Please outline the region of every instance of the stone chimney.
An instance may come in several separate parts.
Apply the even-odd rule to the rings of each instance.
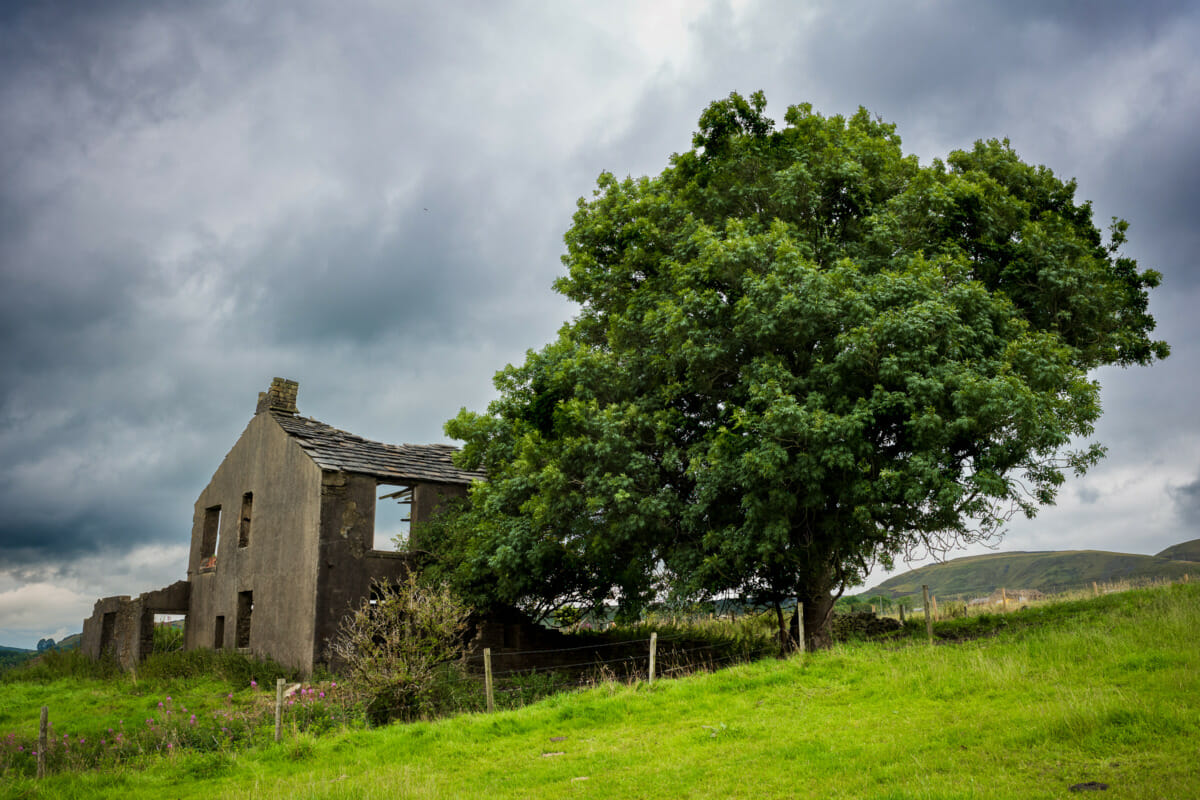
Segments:
[[[296,403],[299,383],[275,376],[268,391],[259,393],[256,414],[266,411],[277,411],[294,415],[298,414]]]

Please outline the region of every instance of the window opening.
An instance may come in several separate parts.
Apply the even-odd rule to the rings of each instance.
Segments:
[[[238,547],[243,548],[248,547],[250,539],[253,496],[253,492],[246,492],[243,496],[242,502],[241,515],[239,524]]]
[[[215,568],[220,529],[221,513],[221,505],[206,508],[203,526],[200,570],[206,570]]]
[[[101,626],[100,649],[102,654],[115,654],[115,630],[116,612],[108,612],[103,614]]]
[[[213,649],[220,650],[224,647],[224,639],[225,617],[222,615],[215,618]]]
[[[243,591],[238,593],[237,629],[236,633],[237,639],[236,648],[248,648],[250,644],[251,620],[253,609],[253,598],[252,591]]]
[[[155,613],[152,618],[152,652],[172,652],[182,650],[184,639],[184,627],[187,615],[175,614]]]
[[[374,521],[373,549],[385,551],[402,551],[407,549],[412,514],[413,486],[380,485],[377,488],[382,492],[376,502]]]

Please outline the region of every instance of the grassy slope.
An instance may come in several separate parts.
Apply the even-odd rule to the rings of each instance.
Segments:
[[[292,741],[239,755],[185,755],[117,773],[56,775],[41,783],[15,781],[0,790],[16,797],[390,798],[395,797],[641,797],[986,798],[1062,798],[1071,784],[1094,780],[1110,784],[1106,798],[1190,797],[1200,784],[1196,747],[1200,731],[1200,586],[1192,584],[1120,594],[1014,614],[1002,634],[957,645],[853,645],[785,662],[768,661],[690,679],[631,687],[615,686],[559,697],[517,711]]]
[[[1084,588],[1092,582],[1162,578],[1179,579],[1185,574],[1200,576],[1200,567],[1194,564],[1152,556],[1086,550],[1074,551],[1000,553],[965,557],[922,567],[889,579],[867,593],[872,596],[884,594],[892,598],[921,595],[923,583],[929,585],[931,592],[940,597],[963,596],[985,596],[1002,586],[1011,589],[1034,589],[1049,592],[1061,591],[1068,588]]]
[[[1194,562],[1200,562],[1200,539],[1195,539],[1189,541],[1177,544],[1169,547],[1157,554],[1158,557],[1176,560]]]

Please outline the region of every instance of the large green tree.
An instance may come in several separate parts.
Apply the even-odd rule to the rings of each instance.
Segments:
[[[1127,224],[1114,219],[1107,242],[1093,222],[1090,204],[1075,202],[1075,183],[1021,161],[1006,140],[982,142],[925,166],[903,152],[895,128],[868,115],[822,117],[805,104],[788,108],[782,128],[765,116],[765,98],[759,93],[716,101],[703,112],[691,151],[675,155],[659,177],[621,180],[602,173],[592,198],[579,201],[556,289],[581,307],[554,342],[496,375],[500,396],[483,415],[463,410],[445,429],[464,443],[461,466],[488,471],[452,541],[459,585],[474,596],[545,612],[564,602],[599,603],[614,597],[629,614],[665,591],[693,597],[736,593],[776,607],[785,643],[784,603],[799,599],[810,647],[826,644],[833,600],[871,568],[912,550],[940,550],[996,536],[1010,516],[1052,503],[1067,471],[1081,473],[1103,455],[1099,445],[1069,448],[1090,434],[1100,413],[1098,384],[1087,374],[1097,366],[1147,364],[1168,354],[1167,344],[1152,339],[1146,294],[1160,276],[1119,255]]]

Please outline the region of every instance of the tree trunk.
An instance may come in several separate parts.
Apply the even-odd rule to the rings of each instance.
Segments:
[[[805,649],[809,651],[829,648],[832,644],[831,624],[832,620],[832,611],[835,600],[828,587],[803,587],[798,597],[803,609]],[[792,629],[795,634],[799,634],[799,621],[795,616],[801,611],[798,609],[793,615]]]
[[[794,642],[782,609],[781,603],[776,599],[773,604],[776,615],[778,628],[778,636],[781,658],[786,657],[789,652],[794,648]]]

